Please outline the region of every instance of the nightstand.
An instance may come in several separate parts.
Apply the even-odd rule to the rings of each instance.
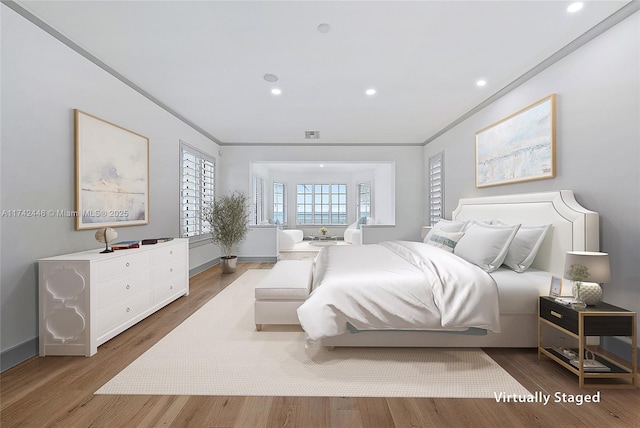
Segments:
[[[539,300],[538,335],[538,359],[545,355],[578,376],[580,387],[616,388],[637,388],[637,352],[636,313],[602,302],[581,310],[577,310],[557,302],[553,297],[541,296]],[[628,337],[631,342],[631,361],[625,361],[603,350],[597,345],[587,345],[587,336],[621,336]],[[570,352],[574,352],[575,356],[565,355],[562,349],[549,345],[553,338],[548,342],[545,337],[545,333],[549,336],[565,335],[570,337],[577,346],[565,348]],[[596,360],[603,364],[605,368],[589,370],[584,368],[585,350],[592,351]],[[572,365],[571,360],[577,360],[577,367]]]

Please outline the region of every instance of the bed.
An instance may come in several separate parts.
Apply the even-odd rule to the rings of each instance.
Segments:
[[[507,225],[549,225],[534,258],[522,273],[503,267],[481,268],[453,254],[423,243],[404,241],[391,241],[361,246],[330,247],[322,250],[315,265],[312,294],[297,311],[308,340],[329,347],[341,346],[410,347],[537,347],[537,296],[548,294],[551,276],[563,276],[564,255],[568,251],[599,251],[599,214],[581,207],[570,190],[549,192],[462,199],[452,214],[451,222],[489,223]],[[427,278],[429,289],[420,284]],[[400,304],[409,308],[400,310]]]

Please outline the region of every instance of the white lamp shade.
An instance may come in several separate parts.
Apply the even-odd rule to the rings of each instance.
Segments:
[[[572,265],[582,265],[588,269],[588,274],[585,280],[586,281],[598,283],[605,283],[609,282],[611,278],[610,271],[609,257],[608,253],[596,252],[572,251],[565,254],[565,276]]]

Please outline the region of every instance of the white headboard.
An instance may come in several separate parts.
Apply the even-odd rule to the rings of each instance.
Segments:
[[[452,214],[452,220],[494,220],[498,219],[515,224],[553,224],[532,266],[563,277],[564,263],[564,256],[567,251],[599,251],[599,214],[586,209],[577,203],[572,191],[567,190],[545,192],[460,199],[459,204]]]

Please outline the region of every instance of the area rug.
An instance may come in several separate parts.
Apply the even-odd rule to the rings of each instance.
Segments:
[[[253,315],[254,287],[268,270],[249,270],[98,390],[95,394],[289,396],[392,397],[424,397],[491,398],[500,393],[525,395],[530,393],[480,349],[428,348],[337,348],[331,351],[321,347],[305,348],[304,332],[297,326],[265,326],[263,331],[256,332]]]

